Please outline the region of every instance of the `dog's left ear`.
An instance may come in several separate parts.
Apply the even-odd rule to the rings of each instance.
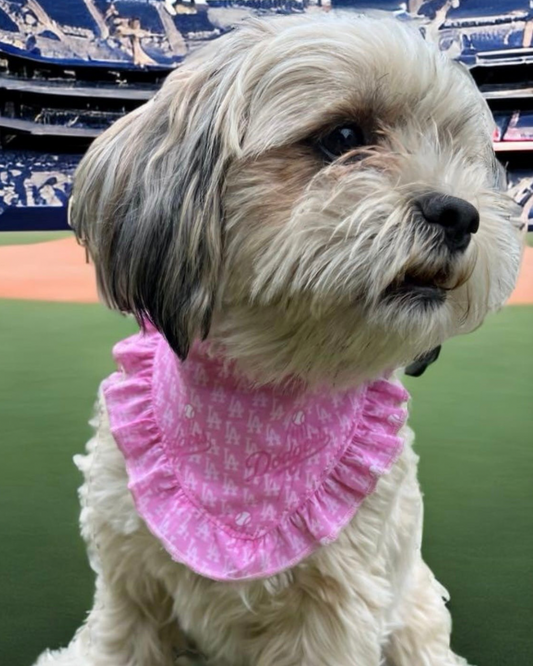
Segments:
[[[424,373],[428,366],[435,362],[439,357],[441,350],[441,346],[438,346],[429,352],[419,357],[405,368],[405,374],[415,377],[419,377]]]
[[[87,246],[95,264],[100,294],[110,307],[135,315],[139,322],[151,321],[164,335],[175,352],[184,360],[195,336],[208,334],[221,270],[224,236],[222,202],[226,170],[231,157],[231,139],[222,140],[224,104],[231,91],[210,67],[196,63],[194,68],[179,70],[171,75],[153,100],[121,119],[95,141],[76,172],[69,220],[79,240]]]

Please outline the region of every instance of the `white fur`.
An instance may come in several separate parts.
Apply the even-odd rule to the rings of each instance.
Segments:
[[[109,305],[153,321],[179,355],[185,357],[192,341],[202,333],[223,346],[244,371],[261,383],[296,376],[307,382],[353,385],[404,364],[453,336],[473,330],[508,298],[519,270],[520,242],[512,204],[501,188],[501,173],[492,150],[490,113],[468,74],[424,42],[414,29],[396,22],[323,16],[254,21],[197,54],[169,78],[152,102],[124,118],[95,142],[78,170],[70,221],[95,260],[101,292]],[[222,583],[200,577],[170,557],[137,516],[127,485],[124,461],[110,433],[104,401],[100,398],[97,433],[77,462],[84,475],[81,525],[97,580],[95,606],[68,649],[42,655],[37,666],[172,666],[175,650],[194,642],[213,666],[449,666],[467,663],[450,652],[450,618],[443,601],[446,595],[424,563],[420,551],[422,507],[410,429],[404,429],[405,451],[337,540],[285,573],[258,582]],[[480,226],[466,251],[452,256],[435,226],[433,234],[415,212],[417,196],[434,191],[466,200],[479,210]],[[369,145],[325,165],[311,143],[335,123],[354,121],[367,129]],[[448,290],[441,305],[425,308],[401,298],[386,299],[387,288],[413,273]]]

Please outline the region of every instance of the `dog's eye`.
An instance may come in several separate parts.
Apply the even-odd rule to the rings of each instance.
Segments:
[[[336,128],[330,133],[318,140],[317,145],[320,150],[329,161],[333,161],[340,156],[365,144],[363,132],[359,126],[355,124],[348,124]]]

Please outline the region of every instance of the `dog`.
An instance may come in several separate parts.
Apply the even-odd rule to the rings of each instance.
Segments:
[[[118,370],[101,388],[91,442],[76,462],[83,473],[81,527],[97,577],[94,607],[67,649],[41,654],[37,666],[167,666],[199,660],[212,666],[448,666],[467,663],[451,651],[447,593],[436,581],[421,557],[422,505],[412,433],[405,422],[408,397],[399,380],[400,369],[435,350],[449,337],[473,331],[509,297],[517,277],[521,253],[521,225],[491,144],[493,118],[466,69],[439,53],[411,26],[394,19],[328,15],[252,19],[197,53],[171,74],[153,99],[116,123],[94,142],[77,171],[70,213],[72,227],[94,260],[101,297],[110,307],[137,317],[142,332],[115,347]]]

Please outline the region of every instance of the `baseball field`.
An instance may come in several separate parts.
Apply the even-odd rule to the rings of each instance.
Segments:
[[[85,263],[84,252],[68,234],[0,234],[0,665],[30,666],[41,650],[66,644],[91,607],[93,580],[78,529],[78,502],[76,492],[81,480],[71,457],[82,450],[90,432],[87,426],[99,381],[113,370],[111,345],[137,329],[134,322],[109,312],[97,303],[92,268]],[[454,627],[453,639],[456,650],[478,666],[531,666],[533,655],[533,249],[527,247],[521,279],[510,304],[473,334],[447,342],[440,359],[423,377],[406,381],[412,394],[411,421],[417,434],[416,448],[421,457],[420,476],[425,498],[425,556],[439,579],[450,590]]]

